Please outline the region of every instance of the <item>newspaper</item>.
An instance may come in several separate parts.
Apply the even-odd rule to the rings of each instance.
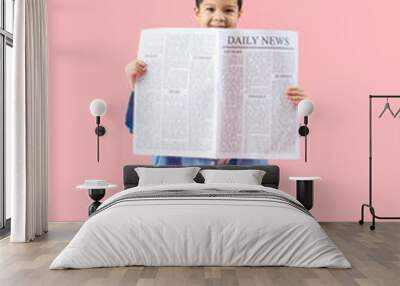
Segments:
[[[290,102],[285,94],[288,87],[297,84],[298,52],[296,32],[284,31],[229,29],[165,29],[151,29],[142,31],[138,58],[147,63],[147,74],[138,81],[135,88],[134,133],[134,153],[156,155],[210,158],[286,159],[299,159],[298,125],[296,107]]]

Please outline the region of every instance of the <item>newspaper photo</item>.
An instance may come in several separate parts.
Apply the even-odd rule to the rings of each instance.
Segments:
[[[134,154],[211,158],[282,159],[299,159],[299,153],[297,109],[288,99],[285,93],[288,87],[297,85],[298,54],[297,33],[285,31],[230,29],[151,29],[142,31],[138,57],[147,64],[147,74],[137,82],[135,89],[134,132]]]

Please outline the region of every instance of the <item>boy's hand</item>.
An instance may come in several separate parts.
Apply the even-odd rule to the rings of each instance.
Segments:
[[[147,67],[145,63],[142,61],[137,59],[127,64],[125,68],[125,72],[128,79],[132,85],[132,87],[134,87],[138,78],[142,77],[146,72],[147,71]]]
[[[307,97],[304,92],[304,90],[299,87],[289,87],[286,93],[286,94],[288,98],[293,104],[298,105],[299,102]]]

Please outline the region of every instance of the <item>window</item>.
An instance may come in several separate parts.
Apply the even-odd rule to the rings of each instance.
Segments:
[[[10,208],[10,195],[5,187],[5,113],[6,97],[11,91],[11,74],[13,62],[12,54],[13,42],[13,32],[14,10],[14,0],[0,0],[0,230],[0,237],[4,231],[9,231],[9,224],[11,215]]]

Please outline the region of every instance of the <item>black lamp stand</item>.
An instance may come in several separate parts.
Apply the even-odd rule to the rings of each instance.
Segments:
[[[309,128],[307,127],[308,123],[308,116],[304,116],[304,125],[300,127],[298,131],[301,136],[305,137],[305,162],[307,162],[307,136],[309,133]]]
[[[105,127],[101,126],[100,123],[100,116],[96,116],[96,122],[97,126],[95,130],[95,134],[97,135],[97,162],[99,162],[99,137],[105,135],[106,131]]]

